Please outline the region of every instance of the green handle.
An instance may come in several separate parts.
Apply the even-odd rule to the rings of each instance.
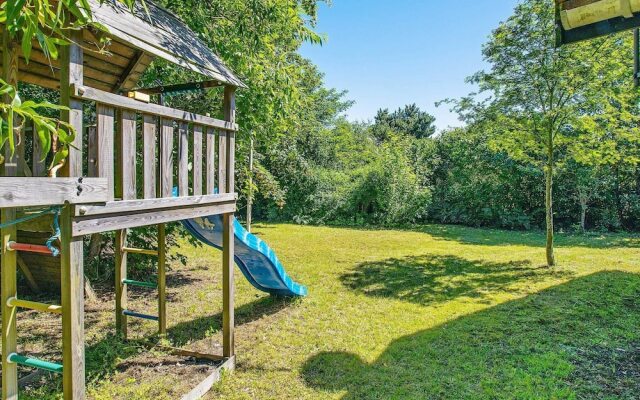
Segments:
[[[63,373],[63,367],[62,365],[46,361],[28,357],[13,353],[8,357],[8,361],[14,363],[21,365],[32,367],[56,373]]]

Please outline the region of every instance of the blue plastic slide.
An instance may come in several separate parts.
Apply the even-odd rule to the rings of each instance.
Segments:
[[[256,288],[274,295],[287,296],[307,296],[307,288],[295,282],[289,277],[272,249],[263,241],[250,233],[234,218],[235,250],[235,261],[247,280]],[[218,249],[222,250],[222,235],[223,227],[221,214],[207,217],[184,220],[182,222],[186,229],[199,240]]]

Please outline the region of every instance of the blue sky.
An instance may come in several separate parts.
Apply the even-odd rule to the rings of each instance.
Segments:
[[[357,103],[347,112],[350,120],[370,120],[379,108],[394,109],[413,102],[436,116],[438,129],[461,125],[455,114],[449,113],[447,104],[436,108],[434,103],[445,98],[456,98],[472,92],[474,88],[464,82],[466,77],[485,67],[481,54],[481,47],[495,27],[509,16],[518,0],[334,0],[331,6],[321,5],[317,31],[328,35],[328,41],[322,46],[304,45],[300,53],[314,61],[325,74],[326,84],[330,87],[348,90],[348,97]]]

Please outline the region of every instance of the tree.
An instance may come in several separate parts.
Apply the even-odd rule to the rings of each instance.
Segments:
[[[410,104],[391,113],[386,109],[379,109],[374,119],[373,134],[380,143],[389,139],[392,134],[402,134],[411,136],[419,139],[431,137],[436,131],[435,124],[435,117],[419,108],[416,104]]]
[[[580,115],[598,114],[601,108],[603,87],[609,83],[612,72],[619,63],[607,65],[619,52],[623,45],[622,41],[603,38],[559,48],[555,48],[555,15],[552,0],[528,0],[517,6],[513,15],[495,30],[483,48],[484,59],[490,64],[490,70],[478,72],[468,80],[478,85],[484,97],[479,100],[473,95],[457,102],[456,107],[467,121],[484,124],[485,129],[493,131],[492,146],[498,151],[503,151],[516,160],[535,165],[544,172],[545,183],[546,245],[547,265],[555,266],[554,245],[554,204],[553,199],[554,177],[572,146],[582,140],[580,135],[589,134],[588,130],[573,129]],[[608,71],[606,75],[598,75],[604,71]]]

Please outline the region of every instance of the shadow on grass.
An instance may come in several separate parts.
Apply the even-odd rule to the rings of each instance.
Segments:
[[[411,230],[427,233],[434,237],[446,240],[454,241],[464,244],[469,244],[491,246],[520,245],[518,246],[545,247],[545,237],[543,233],[535,231],[520,232],[492,229],[483,229],[464,227],[452,225],[424,225]],[[640,236],[632,234],[604,234],[588,233],[583,235],[575,234],[556,234],[556,246],[561,247],[582,247],[607,249],[612,248],[640,248]]]
[[[506,292],[519,290],[513,288],[513,284],[525,280],[531,283],[544,280],[551,276],[567,275],[569,273],[543,267],[535,267],[527,260],[500,263],[468,260],[460,257],[449,255],[440,256],[434,255],[424,255],[420,256],[409,256],[359,264],[351,271],[341,276],[342,283],[347,287],[370,296],[389,297],[424,305],[448,301],[456,298],[465,297],[473,298],[477,301],[490,294],[500,291]]]
[[[203,339],[207,337],[213,332],[222,330],[222,313],[216,314],[177,324],[175,326],[168,328],[168,336],[175,345],[180,346],[184,345],[191,341]],[[299,300],[272,296],[266,296],[259,299],[236,308],[235,311],[235,323],[236,327],[259,319],[265,316],[274,314],[289,307]]]
[[[329,392],[346,391],[345,400],[364,399],[522,399],[545,398],[636,399],[640,389],[640,332],[637,328],[640,323],[640,276],[622,272],[602,272],[573,280],[568,283],[458,319],[446,324],[395,340],[372,364],[363,361],[358,355],[344,352],[326,352],[317,354],[308,359],[303,368],[303,376],[310,387]]]

